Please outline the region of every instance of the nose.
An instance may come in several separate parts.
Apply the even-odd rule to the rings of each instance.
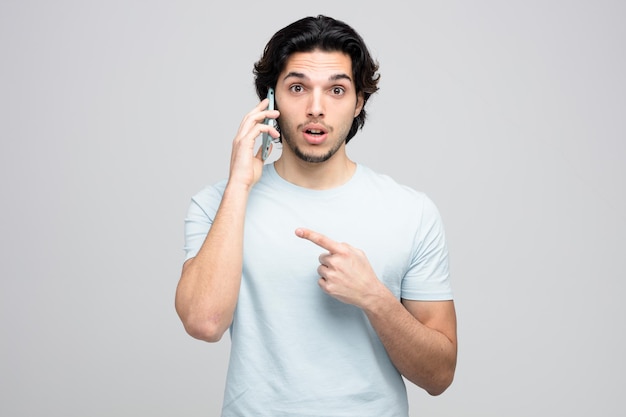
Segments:
[[[315,89],[310,95],[307,111],[308,116],[316,118],[324,116],[323,92],[319,90]]]

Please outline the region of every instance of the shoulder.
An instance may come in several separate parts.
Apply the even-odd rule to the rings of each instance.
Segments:
[[[428,206],[429,209],[434,208],[434,203],[425,192],[416,189],[412,187],[398,182],[391,176],[377,172],[366,166],[360,165],[359,168],[361,173],[362,183],[366,187],[374,194],[389,199],[393,202],[421,206]]]
[[[194,199],[211,197],[217,195],[221,196],[224,192],[227,183],[227,179],[223,179],[213,184],[206,185],[202,188],[195,194],[193,196]]]
[[[207,212],[216,211],[220,203],[226,187],[227,181],[225,179],[213,184],[205,186],[192,196],[192,206]]]
[[[442,226],[442,220],[440,212],[436,204],[425,192],[398,182],[388,175],[378,173],[369,168],[362,166],[362,193],[368,195],[368,201],[363,203],[372,205],[384,212],[387,219],[400,222],[406,227],[413,225],[418,229],[431,228],[436,225]]]

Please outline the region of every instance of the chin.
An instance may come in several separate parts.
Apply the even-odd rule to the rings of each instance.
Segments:
[[[334,155],[336,151],[331,151],[324,154],[305,153],[300,148],[294,148],[293,151],[297,158],[305,162],[312,163],[322,163],[328,161]]]

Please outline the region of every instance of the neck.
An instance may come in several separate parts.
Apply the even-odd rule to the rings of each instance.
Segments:
[[[288,152],[283,152],[281,156],[274,164],[276,171],[282,178],[291,183],[306,188],[319,190],[335,188],[342,185],[349,181],[352,177],[356,169],[356,164],[347,157],[344,148],[343,152],[339,151],[328,160],[320,163],[311,163],[303,161]]]

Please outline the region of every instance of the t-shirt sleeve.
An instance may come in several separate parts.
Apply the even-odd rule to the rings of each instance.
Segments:
[[[200,249],[211,227],[218,209],[223,193],[223,186],[217,185],[206,187],[202,190],[192,197],[187,213],[184,224],[184,243],[185,261],[196,256]]]
[[[421,220],[417,229],[413,246],[411,263],[402,283],[402,298],[411,300],[436,301],[451,300],[453,296],[450,283],[448,259],[448,252],[444,228],[440,214],[436,206],[428,197],[424,196],[422,201]]]

